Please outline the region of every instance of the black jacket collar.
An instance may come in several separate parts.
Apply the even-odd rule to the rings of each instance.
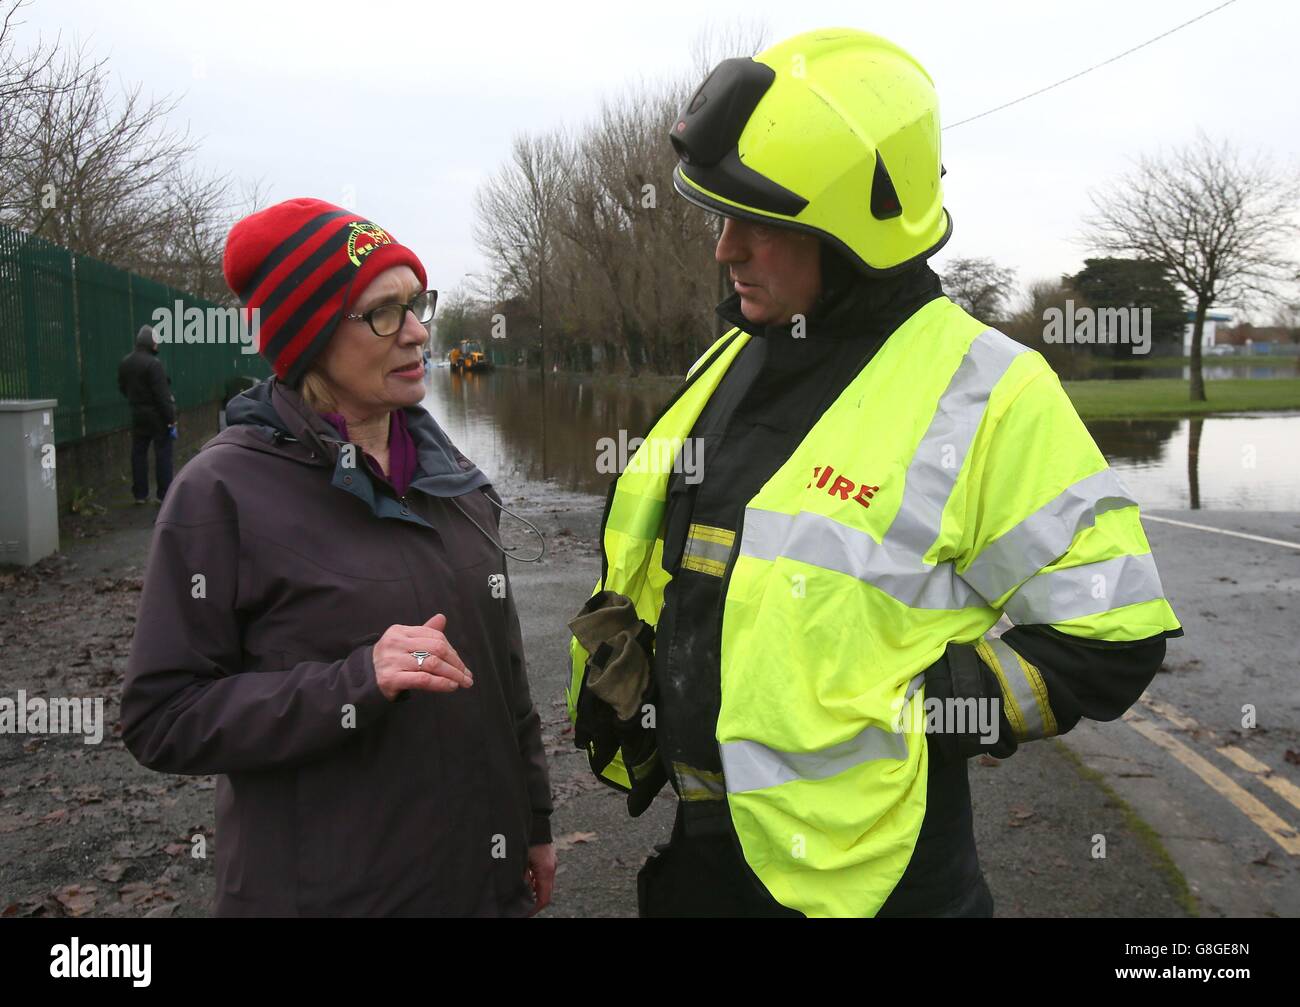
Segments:
[[[819,300],[806,319],[802,339],[865,339],[886,337],[926,303],[943,295],[940,279],[925,262],[916,267],[890,276],[875,278],[856,275],[845,285],[830,291]],[[793,324],[775,325],[757,325],[745,318],[741,310],[739,294],[734,294],[717,306],[717,313],[724,321],[754,336],[767,337],[772,336],[793,337]],[[785,339],[771,341],[785,344]]]

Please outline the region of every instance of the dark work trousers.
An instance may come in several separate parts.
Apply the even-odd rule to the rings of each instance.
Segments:
[[[761,884],[743,859],[733,836],[729,834],[687,836],[680,801],[669,845],[659,845],[638,874],[638,914],[644,918],[675,917],[784,917],[803,918],[801,914],[776,902]]]
[[[770,918],[803,916],[775,901],[746,864],[733,835],[686,836],[681,801],[668,845],[658,845],[638,874],[638,908],[640,917],[751,917]],[[926,908],[897,906],[889,900],[878,914],[878,918],[913,916],[989,918],[993,916],[994,900],[981,873],[972,885],[954,899],[941,905]]]
[[[158,500],[163,500],[173,477],[173,442],[166,429],[160,434],[133,433],[131,459],[133,481],[131,486],[135,500],[146,500],[149,495],[148,468],[148,454],[150,443],[154,447],[156,466],[156,487]]]

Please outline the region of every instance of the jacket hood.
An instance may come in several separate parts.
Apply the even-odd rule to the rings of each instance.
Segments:
[[[297,392],[272,376],[231,399],[225,410],[228,427],[245,427],[273,446],[295,442],[311,448],[311,457],[325,464],[332,462],[337,466],[343,441],[333,427],[305,403]],[[410,486],[431,496],[446,497],[458,496],[489,484],[488,477],[458,452],[445,432],[422,406],[404,408],[408,429],[416,446],[417,472]]]

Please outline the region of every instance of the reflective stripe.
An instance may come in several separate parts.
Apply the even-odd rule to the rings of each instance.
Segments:
[[[735,534],[734,530],[700,524],[694,523],[689,525],[688,533],[689,537],[704,542],[715,543],[730,548],[734,540]]]
[[[682,568],[722,577],[725,573],[735,536],[734,530],[720,528],[692,523],[689,528],[688,537],[682,562]]]
[[[833,746],[814,752],[783,752],[754,741],[743,740],[719,745],[728,793],[740,793],[776,786],[795,780],[816,780],[827,779],[868,761],[879,759],[908,760],[908,748],[906,735],[875,725],[866,728],[855,737]]]
[[[993,390],[1016,358],[1028,348],[989,328],[972,341],[938,403],[936,411],[909,465],[899,509],[882,542],[824,516],[805,511],[795,515],[747,508],[740,554],[770,561],[782,556],[846,574],[873,585],[908,607],[929,610],[956,610],[987,606],[987,601],[970,583],[958,576],[952,563],[928,564],[922,558],[939,535],[942,517]]]
[[[1041,573],[1027,580],[1005,603],[1004,610],[1017,625],[1057,623],[1080,618],[1134,604],[1164,598],[1164,593],[1152,554],[1119,556],[1103,561]]]
[[[961,576],[991,602],[1010,591],[1067,553],[1077,534],[1084,529],[1093,526],[1097,517],[1108,511],[1136,505],[1135,501],[1113,470],[1106,468],[1075,483],[987,546]]]
[[[697,556],[689,555],[682,560],[682,569],[702,573],[721,578],[726,574],[726,561]]]
[[[1016,741],[1020,742],[1055,736],[1058,730],[1046,687],[1039,670],[1020,656],[1014,649],[1000,639],[986,637],[976,643],[977,652],[996,674],[1001,685],[1004,710]]]
[[[673,762],[673,769],[678,781],[680,797],[684,801],[725,800],[726,788],[723,773],[698,769],[679,762]]]
[[[983,416],[992,391],[1016,357],[1029,349],[995,330],[989,329],[973,340],[938,403],[935,414],[920,442],[905,475],[903,494],[897,514],[885,536],[885,541],[917,556],[924,556],[938,537],[943,513]]]
[[[796,515],[746,508],[740,554],[771,562],[780,556],[841,573],[869,583],[912,609],[953,610],[987,605],[977,592],[957,575],[951,563],[931,565],[899,548],[876,542],[869,534],[846,526],[824,515],[804,511]]]
[[[780,751],[754,741],[739,741],[720,744],[726,790],[732,794],[779,785],[797,779],[826,779],[868,761],[884,758],[908,759],[908,746],[905,733],[871,725],[852,739],[818,751],[793,753]],[[926,674],[922,670],[910,680],[903,699],[905,705],[924,684]]]
[[[955,610],[984,607],[1019,584],[1023,587],[1004,604],[1004,612],[1017,623],[1065,621],[1164,596],[1151,557],[1129,556],[1049,574],[1036,573],[1066,553],[1079,530],[1091,526],[1101,513],[1137,504],[1109,467],[1079,481],[986,547],[962,576],[948,562],[931,566],[922,558],[938,537],[943,514],[993,389],[1017,356],[1028,349],[989,329],[974,340],[953,377],[907,471],[900,510],[880,543],[869,534],[809,511],[794,515],[747,507],[740,554],[770,562],[781,556],[851,576],[873,585],[908,607],[927,610]],[[1099,574],[1119,587],[1094,598],[1093,577]]]

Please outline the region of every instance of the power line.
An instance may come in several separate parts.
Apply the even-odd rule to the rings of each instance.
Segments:
[[[1023,96],[970,117],[945,126],[945,130],[952,129],[1015,105],[1060,86],[1125,57],[1233,4],[1238,0],[1226,0],[1228,1],[1108,59]]]

